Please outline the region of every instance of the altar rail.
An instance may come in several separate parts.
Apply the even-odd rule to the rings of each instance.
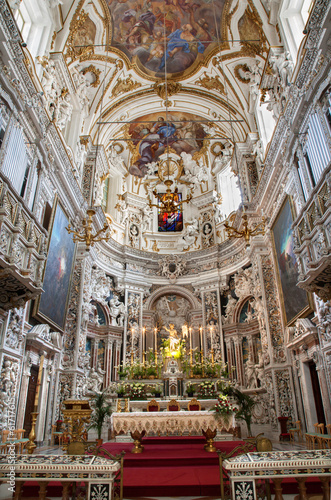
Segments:
[[[257,500],[256,482],[259,480],[272,480],[275,490],[275,500],[283,500],[282,492],[283,494],[282,481],[287,478],[294,478],[298,484],[299,499],[306,499],[306,487],[305,483],[307,479],[315,477],[320,480],[323,493],[323,500],[330,500],[331,458],[331,450],[300,450],[298,451],[281,451],[259,452],[246,453],[224,461],[223,466],[228,473],[231,485],[232,497],[238,500],[243,500],[249,498],[252,500]]]
[[[122,465],[117,461],[96,456],[86,455],[76,455],[72,456],[68,455],[20,455],[16,456],[6,455],[0,455],[0,482],[8,484],[8,498],[13,492],[15,500],[21,498],[24,483],[33,481],[38,483],[39,487],[39,500],[45,500],[47,493],[47,485],[51,482],[60,482],[63,488],[62,495],[62,500],[69,500],[69,491],[72,484],[75,488],[78,483],[83,483],[87,493],[86,499],[111,500],[113,497],[113,485],[115,476]]]

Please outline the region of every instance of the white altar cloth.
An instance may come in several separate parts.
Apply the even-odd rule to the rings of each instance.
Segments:
[[[204,411],[164,411],[160,412],[139,412],[113,413],[111,417],[111,424],[115,434],[133,432],[144,432],[147,434],[151,432],[164,435],[173,434],[181,434],[185,432],[191,433],[193,432],[202,434],[202,431],[209,429],[212,431],[223,429],[227,431],[233,428],[235,423],[233,415],[229,420],[219,419],[215,419],[213,413]]]

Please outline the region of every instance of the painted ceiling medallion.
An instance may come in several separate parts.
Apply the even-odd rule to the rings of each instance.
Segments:
[[[127,55],[132,62],[136,62],[143,71],[156,77],[164,76],[164,74],[179,74],[184,72],[196,62],[205,60],[215,49],[219,49],[219,39],[222,38],[221,34],[222,18],[226,16],[228,0],[219,0],[213,3],[206,0],[173,0],[142,2],[133,0],[128,2],[116,2],[112,0],[106,0],[113,22],[112,45]]]
[[[172,112],[171,115],[168,113],[155,113],[144,116],[140,118],[141,123],[133,122],[129,129],[129,134],[133,141],[134,151],[132,157],[132,163],[129,170],[132,175],[142,178],[149,172],[149,164],[158,162],[160,158],[167,149],[170,146],[175,153],[180,156],[184,152],[192,155],[196,152],[201,150],[206,133],[201,123],[202,119],[198,116],[185,113]]]

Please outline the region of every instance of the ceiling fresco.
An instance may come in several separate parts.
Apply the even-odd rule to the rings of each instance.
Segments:
[[[157,77],[166,74],[178,74],[182,73],[198,61],[204,62],[209,55],[218,47],[221,36],[222,18],[225,18],[227,0],[219,0],[215,2],[208,0],[180,0],[144,1],[140,0],[122,1],[106,0],[111,14],[113,24],[112,45],[126,54],[132,62],[137,62],[142,70]]]
[[[133,148],[132,163],[129,170],[132,175],[139,177],[144,177],[148,171],[148,165],[152,162],[156,162],[169,146],[173,151],[179,155],[184,152],[192,155],[198,151],[203,147],[203,140],[207,134],[204,130],[202,124],[196,122],[202,118],[192,114],[175,112],[170,113],[159,113],[149,114],[140,118],[141,123],[139,122],[132,123],[129,128],[129,133],[133,141],[132,150]]]

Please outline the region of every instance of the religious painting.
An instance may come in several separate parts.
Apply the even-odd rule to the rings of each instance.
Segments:
[[[178,232],[182,231],[183,227],[183,217],[181,209],[181,205],[179,205],[178,210],[170,213],[166,212],[161,209],[162,206],[163,196],[167,196],[164,194],[159,201],[158,216],[158,232]],[[177,193],[176,196],[177,197],[176,202],[180,202],[182,197],[180,193]]]
[[[300,315],[304,312],[309,309],[309,303],[307,293],[296,285],[298,280],[298,265],[296,257],[294,253],[293,236],[292,226],[293,222],[293,218],[291,208],[290,199],[287,197],[281,209],[273,226],[272,230],[274,245],[278,267],[280,281],[283,300],[284,311],[287,324],[291,323]]]
[[[113,20],[112,45],[126,54],[128,58],[147,74],[154,74],[156,78],[166,74],[176,74],[181,73],[193,66],[194,62],[204,62],[209,55],[220,48],[220,39],[226,40],[225,24],[221,19],[227,15],[229,0],[220,0],[213,2],[205,0],[152,0],[145,2],[138,0],[120,1],[106,0]]]
[[[155,113],[143,116],[139,121],[135,120],[129,127],[129,134],[133,142],[134,152],[132,158],[132,163],[128,171],[133,175],[142,178],[149,172],[148,164],[152,163],[156,163],[161,156],[166,152],[168,148],[180,156],[182,152],[193,155],[203,147],[203,141],[206,135],[201,123],[201,117],[185,113],[174,112],[166,116],[166,113]]]
[[[45,320],[58,330],[63,331],[65,323],[72,271],[75,253],[75,245],[71,236],[65,229],[69,223],[68,219],[60,204],[56,201],[54,205],[52,217],[51,234],[49,244],[47,262],[45,268],[43,280],[43,292],[40,298],[37,300],[34,313],[40,318]]]

